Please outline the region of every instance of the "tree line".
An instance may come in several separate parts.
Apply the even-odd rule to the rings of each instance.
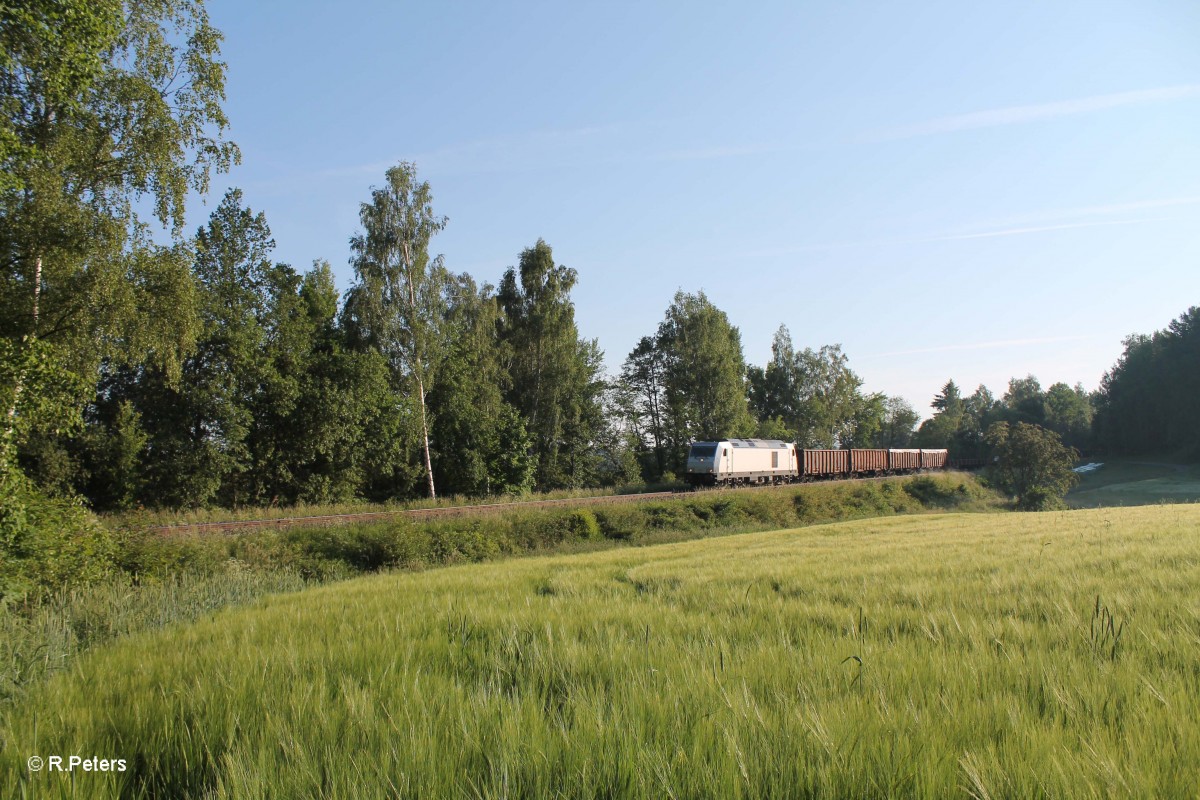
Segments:
[[[1133,334],[1124,340],[1124,351],[1111,370],[1104,374],[1098,389],[1089,393],[1080,383],[1072,387],[1060,382],[1043,389],[1036,376],[1012,379],[999,399],[983,384],[967,397],[951,379],[932,400],[933,416],[921,424],[912,441],[917,445],[947,447],[960,458],[987,458],[994,450],[986,434],[996,423],[1035,425],[1055,433],[1064,444],[1084,453],[1165,456],[1194,460],[1200,459],[1200,414],[1196,413],[1200,387],[1200,307],[1191,307],[1161,330],[1150,334]]]
[[[758,435],[797,440],[817,447],[905,443],[918,416],[901,401],[863,392],[839,346],[796,352],[784,326],[775,336],[773,360],[763,368],[745,366],[739,330],[702,294],[677,293],[655,335],[639,340],[617,379],[607,379],[598,342],[579,336],[570,295],[579,278],[542,239],[523,251],[495,286],[451,270],[429,248],[447,220],[434,213],[431,188],[407,162],[391,169],[360,209],[361,231],[349,241],[355,283],[340,296],[328,262],[317,262],[305,273],[271,259],[274,243],[265,215],[246,206],[242,192],[233,188],[180,250],[191,257],[181,303],[163,310],[192,337],[173,362],[102,354],[80,372],[60,358],[46,381],[24,376],[27,398],[42,397],[56,379],[63,413],[35,418],[23,399],[13,454],[21,472],[42,490],[60,497],[82,496],[96,509],[320,503],[444,494],[488,495],[661,480],[684,467],[688,444],[695,439]]]
[[[495,286],[449,268],[430,246],[448,221],[433,211],[432,190],[410,163],[391,168],[360,209],[361,230],[348,243],[355,283],[340,295],[327,262],[317,262],[305,273],[272,259],[274,244],[265,215],[248,207],[240,190],[229,190],[203,226],[169,252],[132,253],[150,274],[124,273],[112,282],[169,281],[172,299],[140,307],[136,297],[117,319],[80,320],[76,338],[38,328],[30,307],[88,306],[87,292],[58,289],[49,302],[46,276],[28,275],[28,260],[13,261],[5,357],[12,434],[8,465],[52,497],[85,497],[93,508],[232,506],[331,502],[444,494],[484,495],[664,480],[684,468],[688,444],[697,439],[755,435],[794,440],[810,446],[906,445],[918,415],[901,400],[864,392],[839,345],[796,351],[785,326],[775,336],[771,363],[747,369],[738,330],[704,294],[677,293],[655,334],[641,338],[615,379],[605,376],[600,345],[578,332],[571,295],[579,277],[541,240],[524,250]],[[78,259],[57,269],[72,278],[83,278],[97,255],[80,242]],[[122,334],[152,328],[170,347],[137,349]],[[14,366],[41,352],[43,372]],[[95,335],[112,339],[112,348],[95,349]]]

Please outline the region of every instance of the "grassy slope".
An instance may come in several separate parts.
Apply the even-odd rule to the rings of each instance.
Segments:
[[[1200,465],[1188,465],[1133,459],[1103,460],[1103,466],[1094,471],[1082,474],[1080,482],[1066,497],[1067,504],[1074,508],[1125,506],[1143,505],[1166,502],[1200,502]]]
[[[267,600],[173,632],[136,637],[83,658],[75,672],[45,685],[1,734],[0,796],[72,790],[65,776],[25,773],[27,755],[76,754],[129,758],[134,768],[119,779],[77,774],[75,790],[92,797],[121,789],[173,797],[578,796],[666,797],[755,796],[1195,796],[1192,767],[1200,758],[1200,546],[1200,506],[1168,507],[1016,515],[943,515],[871,520],[638,549],[379,576]]]
[[[395,502],[375,503],[363,500],[355,500],[339,503],[302,503],[292,506],[252,506],[235,509],[216,507],[189,509],[147,509],[102,514],[101,518],[112,527],[157,526],[183,525],[199,523],[273,519],[380,512],[399,512],[403,510],[506,504],[642,493],[674,489],[675,485],[633,486],[609,488],[586,488],[519,495],[499,495],[480,497],[469,497],[456,495],[442,496],[436,499],[418,498]]]

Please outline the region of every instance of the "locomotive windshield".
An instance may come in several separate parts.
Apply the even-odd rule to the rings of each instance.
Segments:
[[[716,444],[696,444],[691,447],[689,458],[709,458],[714,456],[716,451]]]

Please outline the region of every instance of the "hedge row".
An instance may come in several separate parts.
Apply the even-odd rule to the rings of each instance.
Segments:
[[[494,515],[418,521],[392,521],[334,527],[259,531],[228,536],[200,535],[168,538],[147,534],[128,536],[118,556],[118,569],[133,576],[162,577],[183,571],[218,572],[232,559],[253,569],[287,569],[311,579],[323,580],[391,568],[421,568],[575,547],[590,549],[603,546],[605,540],[634,544],[658,542],[710,534],[800,525],[988,503],[989,494],[967,475],[949,474],[914,478],[808,485],[768,491],[716,491],[682,495],[672,499],[570,509],[518,509]]]

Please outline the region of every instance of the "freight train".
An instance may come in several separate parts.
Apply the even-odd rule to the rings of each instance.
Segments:
[[[946,449],[802,449],[789,442],[753,439],[731,439],[720,441],[694,442],[688,453],[686,481],[694,487],[792,483],[826,479],[906,474],[925,470],[946,468],[948,453]]]

